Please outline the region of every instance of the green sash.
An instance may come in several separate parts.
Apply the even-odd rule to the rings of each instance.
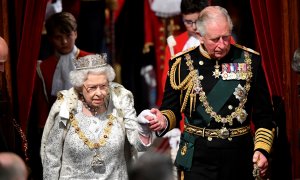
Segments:
[[[221,109],[235,90],[235,89],[238,85],[240,81],[238,80],[225,80],[219,79],[218,81],[212,90],[211,90],[207,96],[207,99],[214,111],[217,112]],[[204,108],[201,104],[197,107],[197,111],[202,117],[203,121],[207,124],[211,121],[211,119],[210,115],[206,113]],[[235,63],[239,63],[244,62],[244,58],[240,57],[240,58],[234,60],[233,62]]]
[[[175,166],[182,170],[187,171],[188,171],[191,169],[193,156],[194,150],[195,136],[189,133],[185,132],[183,132],[183,134],[181,136],[179,147],[175,161]]]

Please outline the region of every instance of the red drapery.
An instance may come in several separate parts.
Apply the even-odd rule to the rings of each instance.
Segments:
[[[16,27],[16,40],[18,57],[17,58],[17,75],[16,73],[17,81],[18,115],[20,122],[22,130],[26,132],[27,125],[31,104],[34,83],[34,79],[36,71],[36,63],[38,58],[42,28],[45,14],[46,4],[48,0],[14,0],[15,7]]]
[[[267,79],[271,95],[281,97],[282,100],[286,95],[284,85],[285,75],[283,74],[285,61],[283,52],[284,38],[281,37],[284,35],[283,24],[283,11],[281,8],[282,4],[281,0],[250,0],[254,23],[258,44],[262,58],[265,72],[267,76]],[[272,166],[272,176],[281,179],[294,179],[290,176],[294,175],[297,168],[297,162],[296,164],[292,162],[293,156],[290,155],[290,147],[287,137],[288,133],[292,135],[296,135],[295,131],[289,132],[287,131],[286,124],[293,124],[293,119],[284,119],[288,117],[284,112],[286,111],[284,105],[278,106],[276,109],[276,104],[273,100],[275,113],[278,117],[274,117],[275,120],[279,129],[275,140],[273,146],[275,145],[274,150]],[[295,143],[291,143],[291,148],[296,148]],[[297,154],[293,155],[297,158]],[[294,153],[296,153],[295,149]]]
[[[281,39],[282,30],[281,23],[281,17],[279,14],[280,10],[280,0],[250,0],[253,17],[254,23],[258,44],[260,51],[263,63],[264,69],[266,74],[269,87],[271,95],[283,97],[283,86],[282,67],[281,69],[283,63],[281,57],[282,57],[280,49],[282,44]]]

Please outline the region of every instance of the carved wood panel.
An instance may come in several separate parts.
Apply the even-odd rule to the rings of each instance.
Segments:
[[[300,83],[300,74],[295,72],[291,68],[291,62],[295,50],[300,47],[299,38],[299,34],[300,30],[299,25],[299,4],[297,0],[292,0],[288,1],[282,0],[282,9],[281,14],[283,18],[283,35],[282,33],[283,41],[283,55],[284,65],[283,69],[284,75],[285,95],[285,103],[287,124],[287,129],[288,137],[291,147],[292,159],[293,175],[293,179],[300,178],[300,141],[299,137],[300,131],[300,99],[299,95],[298,86]]]

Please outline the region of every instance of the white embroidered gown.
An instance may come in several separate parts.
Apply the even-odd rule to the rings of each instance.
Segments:
[[[129,142],[139,151],[144,151],[151,144],[145,145],[140,141],[137,130],[138,126],[136,119],[136,113],[133,104],[133,98],[131,93],[122,86],[116,83],[111,83],[111,99],[106,113],[99,116],[88,116],[83,114],[82,109],[83,105],[73,88],[67,91],[62,91],[63,97],[54,104],[52,108],[46,123],[42,139],[41,154],[43,169],[43,173],[44,179],[54,180],[57,179],[63,180],[68,179],[123,180],[127,180],[128,178],[124,149],[125,138],[127,137]],[[75,131],[74,127],[70,124],[66,114],[62,111],[71,112],[74,110],[75,118],[78,122],[78,126],[88,139],[94,142],[98,142],[101,136],[103,136],[103,130],[107,125],[108,120],[107,115],[113,115],[114,118],[112,128],[104,146],[91,150],[83,141]],[[95,154],[99,154],[104,163],[104,168],[100,172],[94,171],[91,164]]]

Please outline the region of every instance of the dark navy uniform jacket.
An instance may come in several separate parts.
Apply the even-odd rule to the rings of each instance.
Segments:
[[[227,123],[224,124],[216,121],[208,115],[210,118],[205,120],[198,110],[203,107],[198,94],[196,96],[191,103],[187,86],[184,86],[179,89],[175,89],[172,86],[170,81],[172,76],[178,86],[189,76],[190,72],[189,67],[186,62],[189,55],[191,60],[193,60],[193,67],[198,70],[199,76],[202,76],[201,84],[206,95],[210,93],[215,87],[218,81],[223,81],[223,88],[218,92],[223,94],[222,90],[228,90],[225,85],[230,81],[237,81],[243,87],[247,81],[243,79],[239,80],[234,79],[230,80],[224,80],[221,75],[218,79],[212,75],[215,70],[216,60],[212,59],[206,54],[200,51],[200,47],[195,47],[176,56],[170,61],[168,76],[165,87],[163,101],[160,110],[168,120],[168,126],[166,130],[158,136],[163,136],[168,131],[176,127],[179,127],[179,122],[182,118],[180,110],[184,112],[187,122],[192,125],[199,127],[210,129],[219,129],[224,126],[228,128],[237,128],[250,125],[250,119],[254,123],[256,131],[258,129],[266,131],[271,134],[273,127],[272,118],[273,111],[267,84],[263,69],[261,63],[260,54],[252,50],[239,45],[231,45],[229,53],[217,62],[220,66],[219,70],[222,71],[222,66],[229,65],[232,63],[244,63],[245,57],[245,52],[249,54],[251,61],[251,68],[252,74],[250,88],[244,108],[248,114],[246,120],[241,123],[234,118],[231,125]],[[234,88],[232,92],[228,97],[220,109],[216,113],[224,117],[231,114],[239,104],[240,102],[234,94]],[[271,148],[272,140],[270,140],[270,143],[258,143],[256,149],[269,152],[269,148]],[[233,138],[233,141],[238,140],[238,138]],[[195,109],[191,109],[194,105],[195,103]],[[273,138],[272,134],[269,136]],[[264,148],[266,144],[268,147]],[[187,100],[184,100],[185,96]],[[173,66],[173,71],[171,70]]]

